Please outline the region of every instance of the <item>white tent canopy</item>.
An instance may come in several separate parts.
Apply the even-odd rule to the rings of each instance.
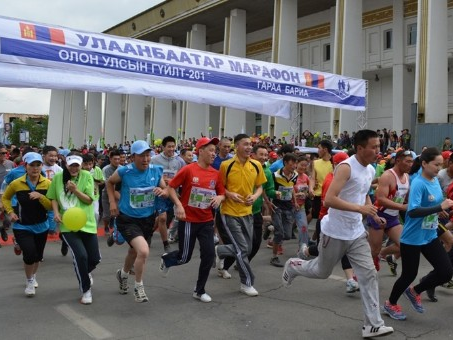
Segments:
[[[0,16],[0,86],[92,91],[142,95],[229,107],[284,118],[290,118],[290,103],[294,102],[360,111],[366,110],[366,81],[333,74],[190,49],[103,34],[85,32]]]

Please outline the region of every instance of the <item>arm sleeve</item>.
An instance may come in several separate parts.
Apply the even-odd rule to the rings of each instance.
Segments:
[[[5,210],[7,214],[9,214],[14,211],[12,207],[11,200],[12,197],[15,193],[15,186],[11,183],[12,184],[8,185],[5,191],[2,196],[1,200]]]
[[[415,218],[424,217],[432,214],[437,213],[442,211],[441,205],[436,205],[438,206],[428,207],[420,207],[413,209],[408,212],[408,214],[411,218]]]
[[[275,194],[275,187],[273,178],[273,174],[269,171],[265,173],[267,180],[267,182],[263,184],[263,188],[266,194],[270,199],[274,199],[276,195]]]

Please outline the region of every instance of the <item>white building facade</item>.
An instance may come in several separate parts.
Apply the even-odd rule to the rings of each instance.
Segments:
[[[180,140],[201,135],[233,136],[239,133],[266,133],[279,138],[285,130],[295,137],[305,130],[324,132],[334,135],[345,130],[351,132],[366,127],[374,130],[386,128],[399,131],[411,126],[411,113],[415,102],[418,122],[435,123],[453,122],[453,0],[379,0],[276,0],[272,1],[224,0],[168,0],[109,29],[105,33],[129,37],[294,66],[368,80],[367,110],[361,113],[304,104],[294,111],[290,120],[281,119],[233,109],[179,101],[130,95],[87,93],[79,91],[52,91],[48,140],[49,144],[66,146],[69,139],[76,147],[90,141],[94,143],[102,137],[110,144],[149,137],[155,139],[171,135]]]

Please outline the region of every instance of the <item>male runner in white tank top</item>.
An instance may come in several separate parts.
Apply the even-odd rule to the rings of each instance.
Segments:
[[[282,277],[282,284],[288,287],[296,276],[304,276],[310,278],[325,279],[329,277],[334,267],[344,255],[347,255],[359,282],[365,319],[362,329],[362,337],[367,338],[387,335],[393,333],[393,328],[385,326],[380,314],[379,300],[378,277],[371,256],[371,252],[363,222],[363,215],[369,215],[374,217],[378,222],[377,209],[372,203],[368,194],[376,170],[369,164],[375,162],[380,149],[379,139],[377,133],[371,130],[361,130],[356,133],[354,140],[355,155],[342,162],[335,168],[333,180],[327,192],[324,204],[329,208],[329,214],[324,217],[321,222],[321,231],[319,247],[319,256],[312,260],[308,261],[297,258],[291,258],[286,262]]]

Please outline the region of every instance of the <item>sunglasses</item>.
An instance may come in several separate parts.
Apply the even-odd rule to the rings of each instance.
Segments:
[[[0,152],[0,155],[6,155],[8,153],[6,152]]]

